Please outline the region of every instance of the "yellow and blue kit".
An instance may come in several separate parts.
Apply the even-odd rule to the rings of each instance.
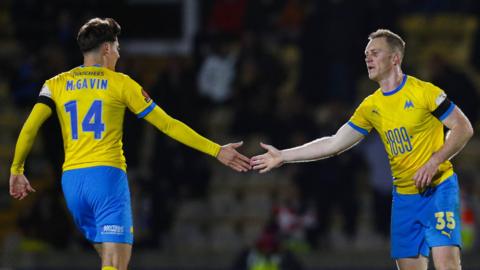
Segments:
[[[425,190],[418,190],[412,177],[430,158],[432,154],[440,149],[444,143],[444,127],[441,121],[447,118],[456,106],[447,97],[443,90],[434,85],[411,76],[404,75],[402,82],[397,88],[387,92],[383,92],[379,89],[363,100],[352,116],[348,124],[363,135],[367,135],[372,128],[376,129],[384,144],[389,160],[392,172],[394,189],[393,194],[392,217],[392,257],[397,258],[412,257],[421,254],[428,256],[428,247],[443,245],[461,245],[460,238],[458,190],[457,178],[453,171],[452,165],[449,160],[442,163],[432,180],[431,186]]]
[[[213,156],[217,154],[220,147],[216,144],[196,134],[182,123],[170,117],[151,100],[139,84],[127,75],[101,67],[91,66],[93,67],[78,67],[54,77],[46,81],[40,93],[39,102],[47,105],[57,112],[61,127],[64,144],[65,155],[64,170],[97,166],[111,166],[126,170],[126,163],[122,148],[123,124],[126,107],[140,118],[147,118],[153,111],[157,117],[151,121],[164,132],[188,145]],[[14,163],[14,167],[23,165]]]
[[[217,156],[220,146],[198,134],[183,123],[171,117],[155,104],[141,86],[127,75],[98,66],[81,66],[60,74],[46,81],[41,90],[38,101],[22,129],[17,144],[11,170],[11,174],[23,174],[25,159],[33,143],[34,138],[40,126],[55,110],[61,126],[65,153],[63,168],[62,185],[67,204],[76,224],[91,242],[118,242],[133,243],[133,232],[130,201],[126,172],[127,167],[122,147],[124,113],[127,108],[139,118],[143,118],[171,137],[189,146],[212,156]]]

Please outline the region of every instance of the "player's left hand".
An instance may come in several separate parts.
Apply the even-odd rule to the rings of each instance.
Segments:
[[[432,179],[435,174],[436,174],[438,170],[439,164],[435,159],[430,158],[428,162],[419,169],[415,174],[413,178],[415,182],[416,187],[419,189],[423,189],[431,184]]]
[[[225,165],[230,167],[235,170],[239,172],[245,172],[251,169],[250,162],[249,158],[239,153],[236,149],[241,146],[244,142],[233,143],[227,144],[222,146],[220,151],[217,156],[218,160]]]
[[[11,175],[9,181],[9,191],[11,196],[16,199],[21,200],[25,198],[30,192],[35,192],[35,189],[32,188],[28,180],[25,176],[26,175],[20,174],[22,175]]]

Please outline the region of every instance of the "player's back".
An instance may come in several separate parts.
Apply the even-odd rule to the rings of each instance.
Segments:
[[[104,165],[117,167],[126,170],[126,164],[122,148],[123,122],[125,110],[127,106],[135,113],[141,112],[152,103],[149,98],[142,98],[140,86],[126,75],[98,66],[85,67],[81,66],[60,74],[47,81],[41,93],[48,93],[54,102],[61,127],[64,142],[65,160],[62,170],[81,168]]]

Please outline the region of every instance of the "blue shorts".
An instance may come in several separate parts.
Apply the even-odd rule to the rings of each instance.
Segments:
[[[394,187],[392,206],[391,235],[391,255],[393,259],[416,257],[420,255],[428,257],[430,252],[430,248],[438,246],[457,246],[461,248],[461,236],[459,204],[459,189],[457,175],[455,173],[438,186],[430,188],[422,194],[407,194],[409,195],[398,194]]]
[[[133,244],[133,231],[130,195],[126,173],[122,170],[118,168],[106,166],[93,167],[69,170],[64,172],[62,178],[62,187],[68,208],[73,217],[75,223],[88,240],[94,243],[112,242]]]

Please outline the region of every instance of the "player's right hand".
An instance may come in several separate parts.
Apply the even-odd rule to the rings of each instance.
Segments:
[[[11,196],[16,199],[21,200],[25,198],[30,192],[35,192],[35,189],[32,188],[28,180],[25,176],[26,175],[20,174],[22,175],[11,175],[9,181],[9,191]]]
[[[222,146],[217,156],[218,160],[225,165],[230,167],[235,170],[239,172],[245,172],[251,169],[250,162],[249,158],[239,153],[236,149],[241,146],[244,142],[233,143],[227,144]]]
[[[260,173],[264,173],[269,171],[274,168],[278,167],[282,165],[284,161],[280,150],[277,149],[271,145],[263,144],[265,143],[260,143],[260,146],[266,150],[267,150],[267,152],[261,155],[253,156],[250,163],[254,170],[259,170]]]

